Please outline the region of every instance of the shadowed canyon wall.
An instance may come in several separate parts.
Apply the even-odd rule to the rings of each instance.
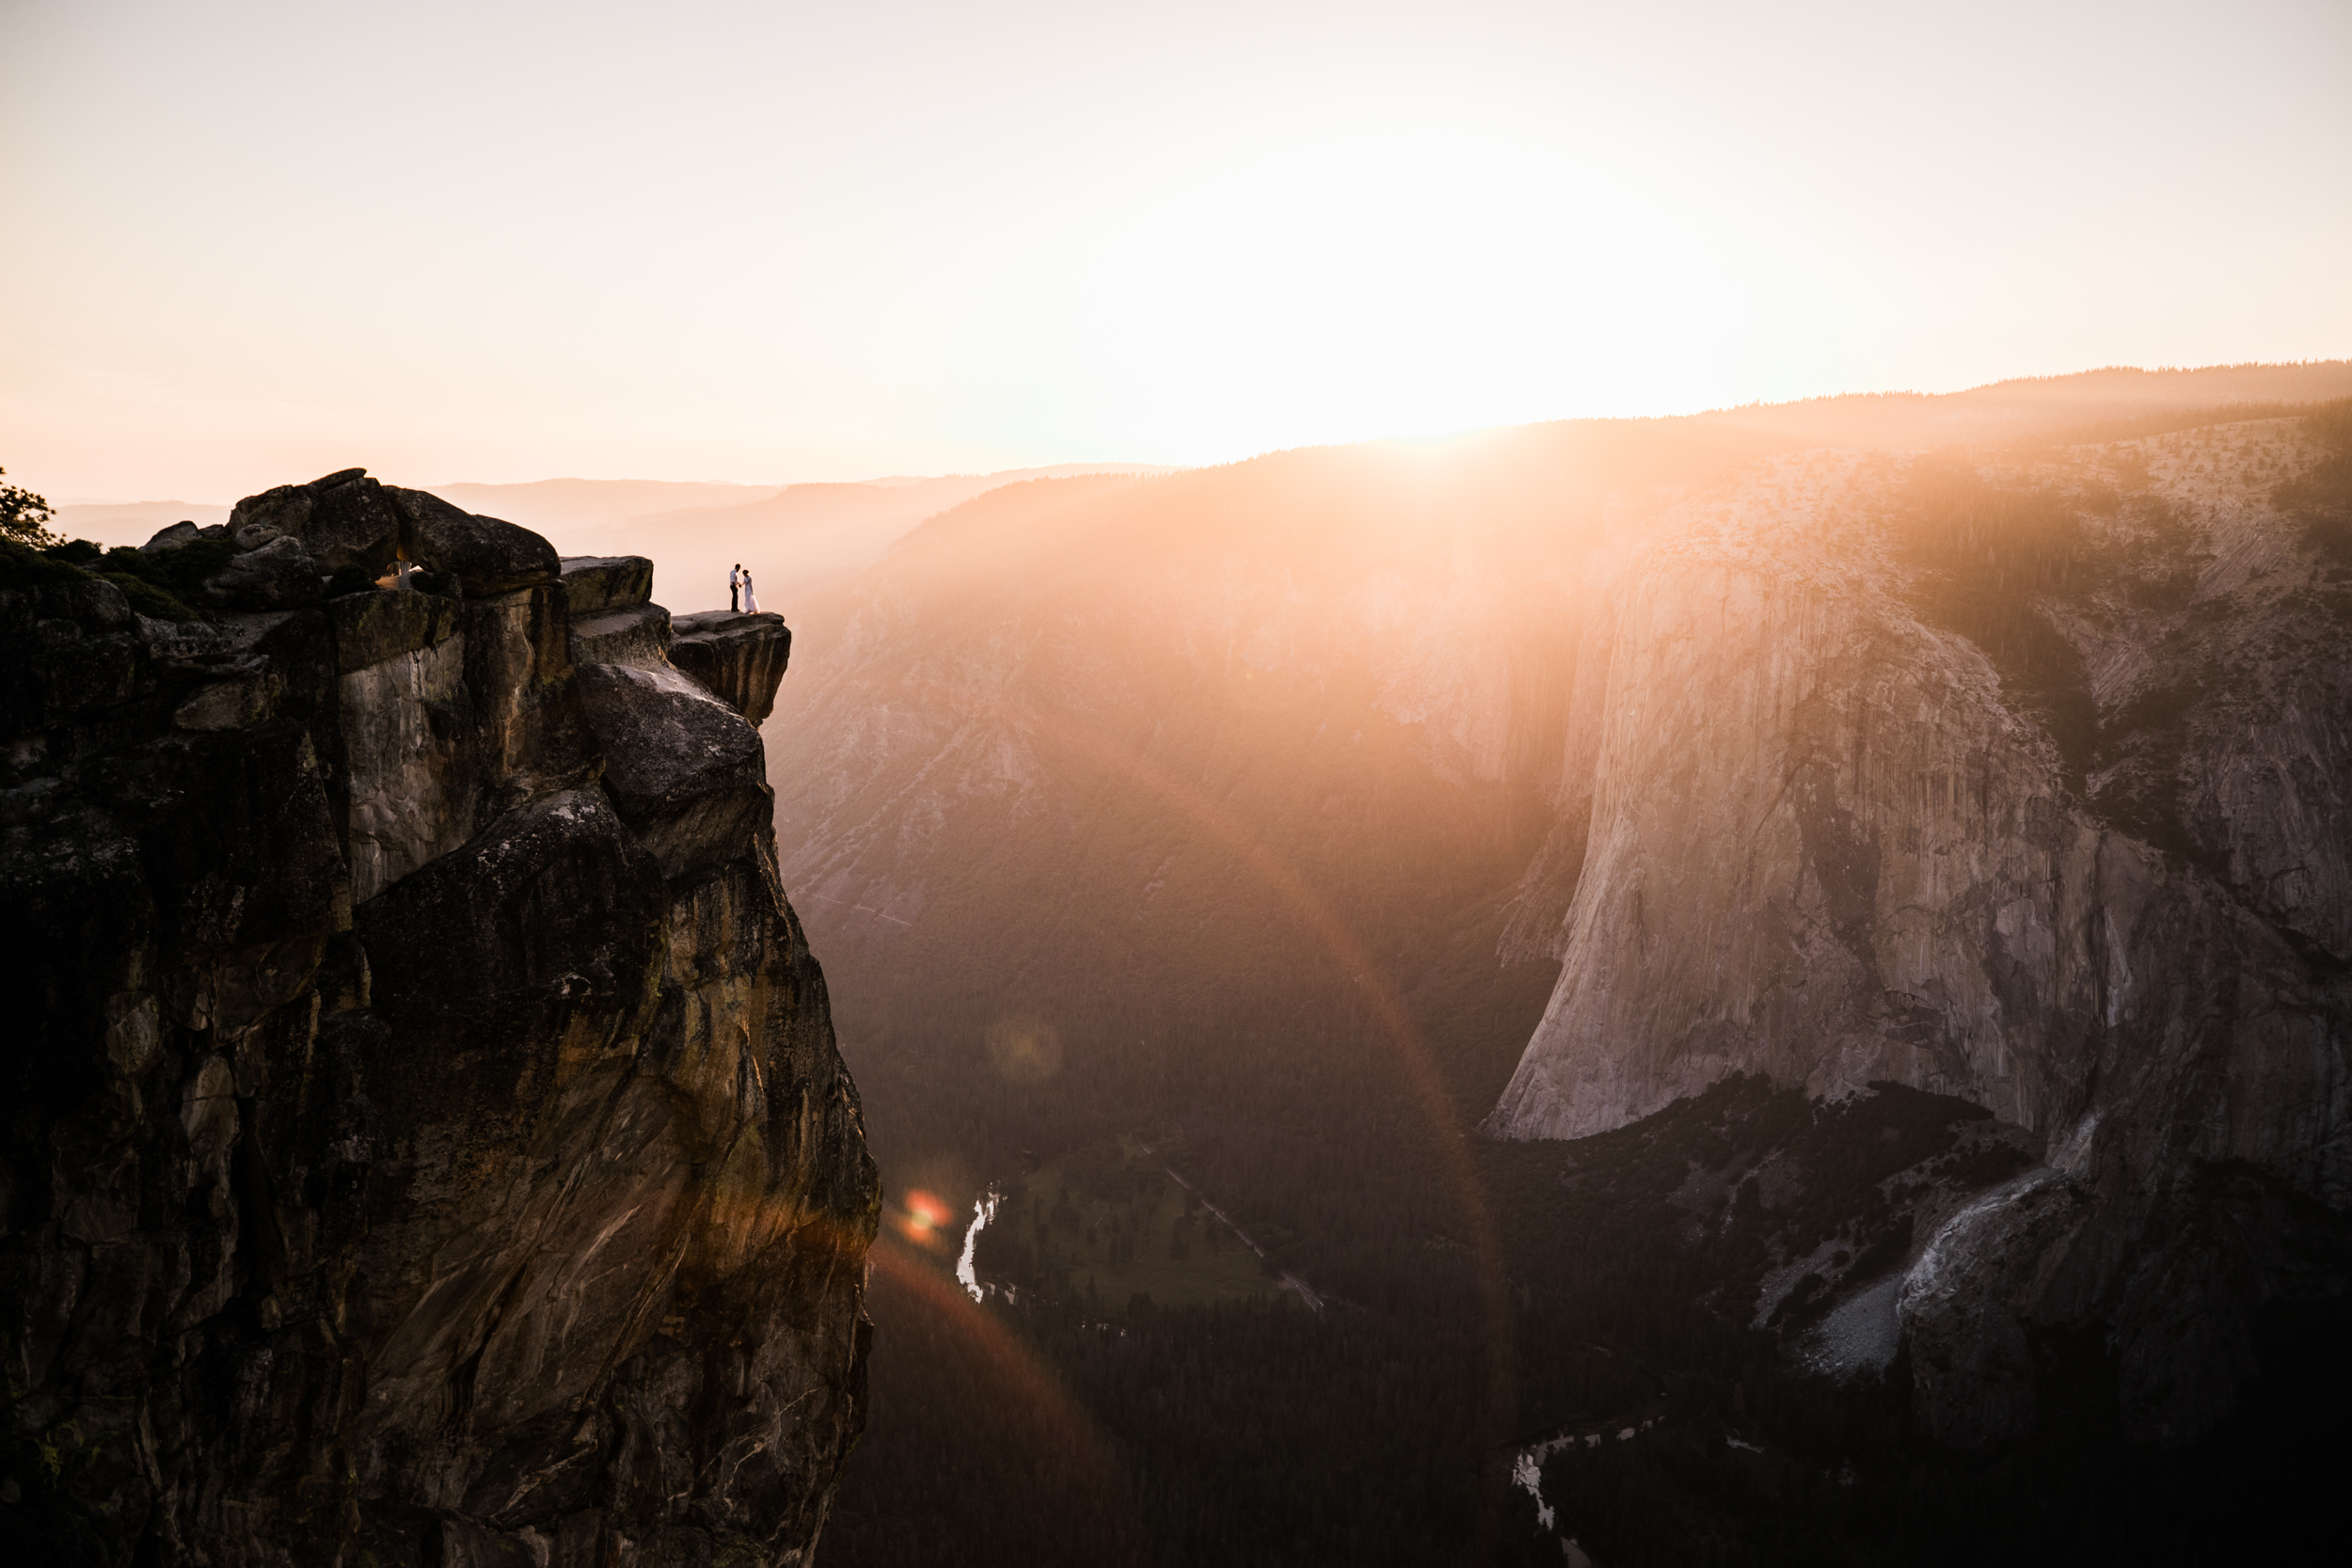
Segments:
[[[170,562],[205,619],[164,620],[143,577],[14,562],[1,598],[0,955],[9,1004],[0,1340],[7,1374],[6,1528],[27,1560],[267,1564],[803,1562],[865,1414],[864,1261],[880,1204],[856,1091],[834,1049],[824,982],[778,880],[759,735],[789,643],[776,616],[720,618],[682,675],[644,560],[560,561],[536,534],[347,472],[247,499],[222,528],[160,535],[139,567]],[[419,589],[372,586],[396,556],[417,564]]]

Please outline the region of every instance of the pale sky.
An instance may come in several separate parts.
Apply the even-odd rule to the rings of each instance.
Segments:
[[[2303,3],[1835,5],[1037,0],[828,4],[1,0],[0,467],[53,499],[217,500],[354,463],[409,483],[617,476],[775,483],[1092,460],[1203,464],[1288,446],[1592,414],[1665,413],[1851,390],[1940,389],[2093,367],[2352,356],[2352,4]]]

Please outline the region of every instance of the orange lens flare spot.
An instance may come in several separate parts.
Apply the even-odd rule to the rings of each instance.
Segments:
[[[888,1223],[897,1233],[918,1245],[936,1250],[946,1247],[946,1240],[941,1233],[950,1218],[950,1212],[946,1204],[934,1195],[919,1189],[909,1193],[903,1208],[894,1210],[888,1217]]]

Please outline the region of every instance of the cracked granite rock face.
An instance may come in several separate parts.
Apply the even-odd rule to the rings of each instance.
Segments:
[[[2040,1136],[2049,1168],[1928,1241],[1899,1306],[1929,1430],[1973,1446],[2017,1436],[2030,1422],[2033,1336],[2099,1326],[2118,1349],[2124,1429],[2137,1439],[2182,1440],[2213,1424],[2247,1370],[2244,1332],[2260,1302],[2346,1279],[2343,1216],[2352,1202],[2352,578],[2270,499],[2276,479],[2319,461],[2306,429],[2291,419],[2156,437],[1928,480],[1905,461],[1830,452],[1771,461],[1674,510],[1619,571],[1579,659],[1557,831],[1522,902],[1558,924],[1509,939],[1562,958],[1558,988],[1486,1129],[1500,1137],[1575,1137],[1624,1125],[1739,1070],[1839,1095],[1879,1079],[1965,1098]],[[2014,539],[2013,577],[1977,581],[2000,516],[2040,517]]]
[[[675,618],[669,661],[720,696],[756,726],[769,717],[785,661],[788,658],[791,633],[775,612],[744,613],[713,610]]]
[[[425,508],[351,471],[240,503],[246,550],[376,566],[404,538],[468,596],[374,590],[193,626],[144,621],[103,580],[0,592],[0,960],[13,1002],[0,1193],[0,1359],[7,1370],[0,1536],[33,1560],[214,1564],[805,1562],[864,1418],[864,1261],[879,1209],[855,1090],[834,1047],[823,980],[778,880],[756,732],[735,708],[667,669],[641,685],[574,666],[576,608],[544,542],[506,525]],[[650,574],[627,572],[593,610],[644,610]]]
[[[605,664],[651,667],[667,664],[674,633],[669,610],[650,602],[652,562],[644,557],[579,557],[562,561],[562,580],[569,609],[571,658],[576,665]]]

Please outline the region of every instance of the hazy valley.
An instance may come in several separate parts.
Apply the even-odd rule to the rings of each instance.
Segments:
[[[2323,1558],[2352,1449],[2352,6],[1958,8],[1477,4],[356,6],[0,4],[0,171],[12,224],[0,272],[0,1568],[2189,1568]]]
[[[1134,1505],[1163,1544],[1172,1511],[1204,1510],[1200,1542],[1233,1539],[1234,1511],[1291,1497],[1331,1556],[1425,1561],[1450,1530],[1521,1530],[1480,1470],[1496,1451],[1639,1407],[1788,1464],[1796,1428],[1757,1424],[1755,1360],[1846,1408],[1883,1411],[1913,1469],[1871,1472],[1882,1496],[1935,1474],[1960,1511],[1863,1552],[2064,1551],[1959,1501],[2053,1429],[2089,1420],[2116,1455],[2171,1453],[2248,1409],[2261,1337],[2342,1289],[2344,1164],[2346,562],[2337,543],[2342,429],[2279,405],[2344,394],[2340,366],[2160,377],[2115,372],[1937,399],[1858,399],[1679,420],[1534,427],[1450,442],[1315,450],[1164,478],[1052,481],[1000,489],[926,523],[860,579],[790,607],[804,653],[769,726],[782,864],[823,955],[893,1194],[931,1193],[959,1216],[987,1189],[1016,1195],[978,1243],[979,1272],[1026,1293],[1006,1312],[1162,1495]],[[1124,1316],[1145,1275],[1093,1267],[1159,1200],[1108,1229],[1067,1162],[1138,1135],[1275,1255],[1263,1301]],[[1321,1333],[1403,1333],[1451,1383],[1414,1457],[1370,1456],[1316,1509],[1337,1389],[1372,1423],[1401,1390],[1376,1353],[1294,1387],[1255,1336],[1284,1333],[1278,1269],[1328,1299]],[[1662,1435],[1654,1458],[1566,1465],[1546,1501],[1597,1560],[1693,1560],[1694,1540],[1775,1513],[1732,1475],[1713,1523],[1618,1520],[1604,1497],[1678,1460]],[[1263,1385],[1300,1457],[1245,1506],[1236,1466],[1184,1458],[1224,1423],[1179,1368],[1232,1351],[1225,1376]],[[882,1361],[873,1446],[893,1476],[948,1465],[906,1405],[932,1386]],[[856,1477],[843,1530],[859,1560],[984,1560],[943,1500],[934,1536],[862,1535]],[[1688,1109],[1740,1081],[1794,1095],[1702,1136]],[[1643,1397],[1568,1393],[1597,1343],[1646,1369]],[[1101,1321],[1166,1341],[1121,1373],[1075,1324]],[[998,1520],[1021,1552],[1089,1556],[1114,1535],[1063,1540]],[[1608,1170],[1597,1147],[1676,1149],[1665,1170]],[[1848,1531],[1873,1505],[1834,1488],[1813,1523]],[[1831,1477],[1865,1445],[1851,1431],[1798,1465]],[[2083,1476],[2042,1464],[2024,1487],[2069,1497]],[[877,1320],[911,1330],[884,1271]],[[1200,1252],[1200,1223],[1141,1243]],[[1590,1212],[1595,1180],[1644,1217]]]
[[[882,1563],[2175,1561],[2293,1535],[2327,1490],[2351,1282],[2352,368],[2330,364],[2133,372],[1285,452],[1211,469],[1030,473],[703,495],[628,483],[401,490],[347,469],[131,548],[8,546],[0,629],[30,679],[12,698],[6,801],[12,972],[47,1049],[16,1058],[8,1191],[14,1539],[108,1564],[159,1549],[226,1561],[787,1560]],[[766,614],[674,613],[708,602],[738,553],[761,574]]]

